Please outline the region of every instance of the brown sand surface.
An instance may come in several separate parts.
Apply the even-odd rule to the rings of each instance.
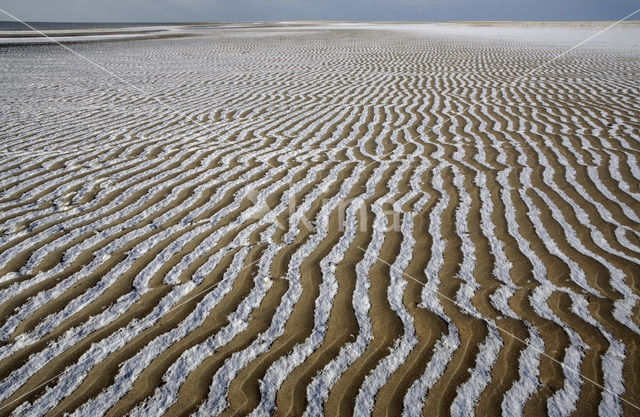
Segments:
[[[135,42],[78,43],[72,48],[126,80],[126,84],[55,45],[3,46],[0,51],[3,78],[0,144],[0,415],[331,415],[527,415],[640,415],[640,109],[639,24],[626,22],[566,55],[557,56],[608,24],[604,22],[554,22],[366,23],[328,22],[211,23],[187,26]],[[50,33],[71,38],[92,35],[150,35],[151,28]]]

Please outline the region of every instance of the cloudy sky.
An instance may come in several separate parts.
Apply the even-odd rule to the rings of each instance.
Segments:
[[[314,19],[350,20],[403,20],[426,21],[461,20],[617,20],[640,8],[640,0],[0,0],[0,8],[24,20],[41,21],[153,22],[162,21],[248,21]],[[5,15],[0,20],[12,20]],[[633,17],[640,20],[640,12]]]

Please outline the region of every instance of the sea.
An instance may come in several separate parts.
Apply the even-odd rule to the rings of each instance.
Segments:
[[[160,23],[138,22],[129,22],[125,23],[119,22],[26,22],[31,26],[39,30],[58,30],[81,29],[112,28],[122,28],[144,26],[163,26],[180,25],[184,23],[176,22],[164,22]],[[13,21],[0,21],[0,31],[7,31],[30,30],[30,28],[21,22]]]

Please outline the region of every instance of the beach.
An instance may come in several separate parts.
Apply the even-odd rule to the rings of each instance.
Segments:
[[[0,415],[243,415],[508,416],[635,415],[640,413],[640,113],[640,22],[462,22],[452,23],[300,21],[76,29],[0,34],[1,105],[0,128]]]

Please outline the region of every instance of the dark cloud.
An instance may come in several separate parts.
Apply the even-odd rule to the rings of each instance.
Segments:
[[[0,0],[0,7],[22,19],[33,21],[126,21],[144,22],[171,21],[244,21],[314,19],[351,20],[401,20],[424,21],[469,20],[618,20],[640,7],[637,0],[441,0],[218,0],[112,0],[108,1],[86,0]],[[0,16],[0,20],[11,20],[8,16]],[[640,12],[633,18],[640,19]]]

